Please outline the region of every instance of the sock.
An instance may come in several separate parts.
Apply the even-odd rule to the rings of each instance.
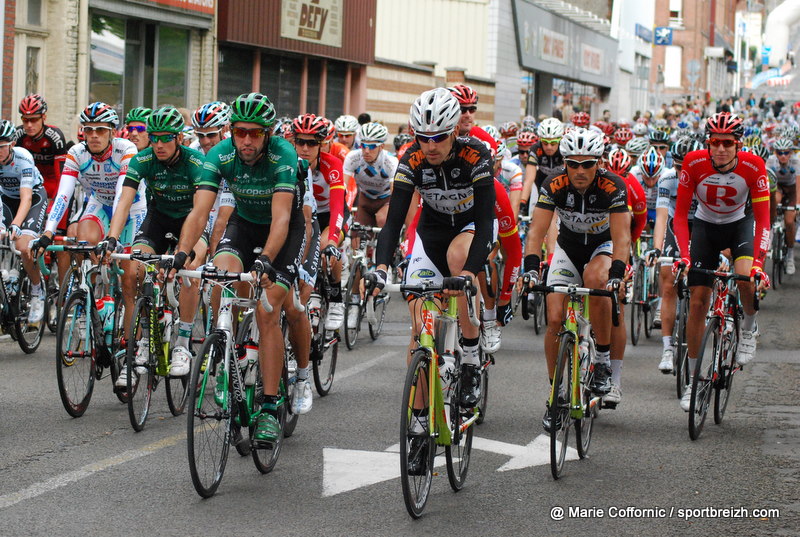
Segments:
[[[471,338],[473,339],[462,338],[462,345],[463,353],[461,363],[471,365],[478,366],[480,365],[479,356],[479,338]]]
[[[496,320],[497,316],[496,315],[496,305],[494,308],[490,309],[485,309],[483,312],[483,320],[486,321]]]
[[[31,295],[42,295],[42,291],[41,280],[39,284],[31,284]]]
[[[690,379],[693,378],[695,370],[697,363],[697,359],[695,358],[688,358],[689,375]]]
[[[610,345],[596,345],[596,363],[604,364],[610,366]]]
[[[672,336],[662,336],[662,341],[664,350],[665,350],[672,347]]]
[[[623,360],[610,360],[612,375],[612,383],[621,389],[621,376],[623,364]]]
[[[341,286],[341,282],[331,282],[331,286],[329,294],[329,302],[340,303],[342,302]]]
[[[189,349],[193,323],[180,321],[178,329],[178,336],[176,340],[176,346],[182,346]]]
[[[309,366],[307,366],[304,368],[297,367],[297,379],[300,380],[308,380]]]
[[[794,259],[794,248],[793,246],[789,246],[788,248],[787,255],[787,259],[795,260]]]
[[[756,314],[749,315],[745,312],[742,321],[742,331],[748,331],[753,332],[756,320]]]
[[[261,407],[261,412],[267,412],[277,418],[278,407],[278,403],[279,399],[278,396],[270,395],[264,395],[264,400]]]
[[[412,432],[417,433],[421,433],[426,431],[428,422],[428,408],[424,409],[412,409],[412,421],[411,426]]]

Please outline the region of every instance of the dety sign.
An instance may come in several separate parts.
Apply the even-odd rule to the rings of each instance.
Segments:
[[[281,37],[301,40],[329,46],[341,47],[342,35],[341,29],[342,23],[342,0],[283,0],[281,18]]]

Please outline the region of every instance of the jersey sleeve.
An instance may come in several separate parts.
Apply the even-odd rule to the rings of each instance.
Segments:
[[[46,222],[45,230],[55,234],[59,223],[68,209],[69,203],[73,195],[80,171],[77,160],[76,145],[67,152],[62,173],[60,178],[58,190]]]
[[[677,197],[675,211],[673,219],[673,229],[679,250],[684,258],[689,258],[690,254],[689,245],[689,240],[688,215],[695,189],[695,184],[687,170],[685,163],[680,175],[677,193]]]
[[[40,182],[38,179],[38,172],[31,154],[24,150],[15,151],[15,161],[19,163],[20,179],[20,188],[34,189],[39,186]]]
[[[503,187],[499,182],[495,180],[495,216],[498,221],[499,240],[506,256],[506,260],[502,277],[500,300],[505,301],[511,298],[513,287],[519,274],[522,256],[522,246],[510,200]]]
[[[219,191],[222,180],[222,171],[226,165],[229,165],[235,157],[235,151],[229,151],[228,154],[222,154],[221,148],[226,143],[224,142],[218,144],[210,150],[206,157],[197,185],[198,189],[209,190],[215,192]]]
[[[763,267],[770,242],[769,238],[770,226],[770,200],[769,183],[766,172],[766,168],[760,158],[755,158],[752,160],[756,163],[757,169],[755,177],[750,183],[750,190],[752,203],[752,207],[755,223],[755,234],[753,258],[753,266]]]
[[[327,178],[330,188],[330,198],[329,205],[330,209],[329,240],[335,244],[338,243],[340,230],[344,220],[345,190],[342,169],[342,162],[334,157],[329,160],[330,168],[328,171]]]
[[[124,177],[122,185],[135,189],[138,189],[143,180],[147,178],[149,173],[149,167],[151,162],[154,157],[152,151],[144,151],[132,156],[128,156],[125,162],[124,171],[119,174]]]
[[[424,157],[421,150],[415,144],[407,150],[399,161],[394,177],[393,188],[399,190],[413,191],[415,187],[414,184],[415,169]]]
[[[630,208],[633,216],[632,221],[631,238],[632,242],[638,240],[643,231],[647,221],[647,212],[646,195],[640,184],[635,180],[630,180],[626,182],[628,190],[628,196]]]

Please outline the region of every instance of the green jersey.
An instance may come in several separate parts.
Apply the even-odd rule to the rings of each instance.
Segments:
[[[154,209],[171,218],[184,218],[190,213],[193,206],[193,197],[202,175],[204,159],[203,153],[184,146],[178,146],[180,154],[177,161],[172,165],[166,165],[157,159],[152,148],[148,147],[137,154],[131,159],[125,178],[125,185],[137,188],[142,180],[145,180],[148,203],[148,209]]]
[[[271,206],[273,193],[282,192],[294,193],[297,185],[297,176],[298,158],[293,146],[280,136],[270,136],[268,149],[261,159],[252,166],[245,164],[237,155],[231,138],[224,140],[212,148],[207,155],[199,187],[210,190],[217,191],[222,180],[226,181],[236,203],[236,211],[243,219],[256,224],[270,224],[272,215]]]

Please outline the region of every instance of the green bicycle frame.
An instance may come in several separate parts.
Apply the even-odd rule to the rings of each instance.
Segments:
[[[581,336],[577,317],[578,313],[588,323],[590,319],[589,308],[589,301],[582,297],[577,297],[569,296],[566,312],[566,317],[561,334],[568,333],[572,333],[573,337],[572,354],[573,352],[572,367],[570,373],[572,381],[571,384],[572,388],[570,396],[570,416],[574,419],[582,419],[584,416],[584,410],[581,403],[580,371],[580,357],[579,348]],[[549,403],[551,405],[556,404],[559,387],[553,382],[551,386],[551,391]]]

